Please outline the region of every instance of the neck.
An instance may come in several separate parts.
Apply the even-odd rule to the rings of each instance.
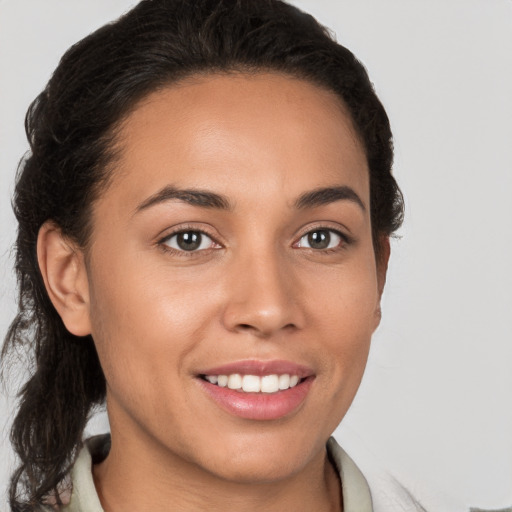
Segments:
[[[297,472],[276,481],[255,482],[227,480],[158,447],[148,447],[148,443],[128,442],[113,433],[111,450],[105,461],[93,467],[94,480],[104,512],[116,512],[128,510],[151,510],[155,512],[167,512],[171,503],[173,509],[183,512],[202,510],[213,512],[224,512],[228,509],[243,512],[275,512],[284,510],[330,512],[342,510],[339,476],[331,464],[324,448]]]

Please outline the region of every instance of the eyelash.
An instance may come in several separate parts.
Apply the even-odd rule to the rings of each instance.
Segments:
[[[222,247],[220,243],[218,243],[214,237],[203,229],[195,227],[185,227],[173,232],[158,240],[157,244],[164,252],[179,256],[188,257],[196,257],[200,252],[209,251],[213,249],[217,249]],[[208,237],[211,241],[211,245],[215,244],[219,247],[210,247],[203,249],[189,251],[171,247],[168,244],[171,239],[185,233],[195,233],[199,234],[203,237]]]
[[[171,254],[184,257],[194,257],[203,252],[222,248],[222,245],[210,234],[204,230],[194,227],[183,227],[178,230],[169,234],[157,241],[158,246],[164,251]],[[353,239],[340,231],[326,226],[317,226],[309,229],[300,236],[297,241],[292,244],[292,247],[306,249],[312,251],[317,254],[321,254],[325,255],[334,253],[344,249],[349,245],[353,243]],[[218,247],[209,247],[202,249],[189,251],[168,246],[169,241],[178,236],[186,233],[195,233],[210,239],[211,245],[215,245]],[[303,247],[299,245],[302,240],[315,232],[325,232],[336,235],[340,240],[336,247],[330,247],[323,249],[318,249],[311,247]]]
[[[316,249],[312,247],[305,247],[303,248],[314,252],[317,254],[328,255],[339,251],[347,248],[354,240],[350,237],[344,233],[336,229],[324,226],[321,225],[310,228],[304,233],[299,237],[298,241],[293,244],[293,247],[301,248],[300,244],[302,240],[314,233],[322,232],[326,232],[330,234],[331,238],[333,234],[340,239],[335,247],[330,247],[322,249]]]

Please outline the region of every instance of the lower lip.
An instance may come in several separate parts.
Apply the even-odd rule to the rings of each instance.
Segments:
[[[274,393],[251,393],[241,392],[212,384],[202,379],[198,379],[203,388],[214,401],[223,409],[231,414],[245,419],[258,420],[274,420],[282,418],[292,413],[299,408],[304,401],[315,377],[308,377],[292,388]]]

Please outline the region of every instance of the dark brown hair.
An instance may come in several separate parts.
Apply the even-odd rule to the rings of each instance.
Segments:
[[[60,227],[64,235],[85,249],[91,230],[90,219],[93,202],[108,181],[117,127],[144,95],[194,74],[240,71],[246,72],[275,71],[303,79],[334,92],[347,107],[366,152],[370,173],[370,201],[374,245],[378,254],[382,235],[389,236],[401,225],[403,213],[402,197],[391,172],[393,154],[391,133],[388,118],[363,67],[350,51],[335,42],[327,30],[312,17],[279,0],[144,0],[119,20],[103,27],[76,44],[67,51],[46,87],[30,106],[26,118],[26,130],[31,149],[19,166],[13,204],[19,225],[16,246],[16,269],[19,288],[19,311],[8,331],[2,353],[4,357],[23,349],[31,356],[31,375],[19,394],[19,406],[10,437],[21,463],[11,480],[10,502],[13,512],[31,511],[50,497],[60,502],[58,485],[69,471],[82,441],[83,431],[91,411],[105,400],[105,381],[91,336],[78,338],[67,331],[48,297],[37,263],[36,244],[39,228],[49,219]]]

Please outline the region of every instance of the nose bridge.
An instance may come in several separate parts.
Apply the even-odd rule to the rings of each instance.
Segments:
[[[230,330],[238,330],[251,331],[256,335],[265,337],[284,328],[300,327],[302,320],[299,307],[294,292],[293,268],[287,258],[277,249],[268,246],[264,249],[243,251],[236,259],[232,268],[229,286],[228,299],[224,314],[224,320],[226,327]]]

